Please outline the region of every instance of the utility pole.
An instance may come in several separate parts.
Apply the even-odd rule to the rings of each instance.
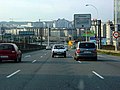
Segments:
[[[4,39],[5,28],[2,24],[1,31],[1,40],[3,43]]]
[[[49,24],[48,26],[48,47],[49,45],[49,39],[50,31]]]
[[[95,20],[92,21],[94,21],[95,29],[95,35],[96,39],[97,49],[99,49],[99,45],[98,38],[97,29],[97,25],[98,15],[98,11],[97,7],[91,4],[86,4],[86,6],[92,6],[96,11],[96,13],[97,15]]]
[[[101,34],[101,20],[97,20],[98,28],[98,32],[99,44],[99,49],[101,49],[101,39],[102,41]]]
[[[42,47],[42,43],[43,39],[42,40],[43,34],[43,28],[40,28],[40,35],[41,41],[41,45]]]
[[[98,34],[98,30],[97,25],[98,27],[98,23],[97,19],[93,19],[93,23],[95,30],[95,36],[97,47],[98,50],[99,48],[99,44],[98,39],[99,41]]]
[[[114,0],[114,19],[115,31],[118,31],[118,19],[117,21],[118,18],[118,14],[117,16],[118,12],[118,0]],[[116,37],[115,42],[115,51],[119,50],[118,49],[118,39]]]

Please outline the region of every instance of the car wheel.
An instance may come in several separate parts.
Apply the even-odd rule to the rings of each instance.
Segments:
[[[52,54],[52,58],[54,58],[54,54]]]
[[[76,59],[76,55],[75,53],[73,58],[74,58],[75,61]]]
[[[64,58],[66,58],[66,55],[64,55]]]
[[[97,57],[95,57],[94,60],[97,61]]]
[[[74,60],[76,60],[75,55],[74,58],[73,56]]]
[[[78,61],[80,59],[74,56],[74,60]]]
[[[74,57],[74,60],[78,61],[78,58]]]
[[[19,62],[19,58],[18,57],[13,61],[16,63],[18,63]]]
[[[0,60],[0,63],[2,63],[2,60]]]
[[[21,62],[21,56],[19,59],[19,62]]]
[[[79,61],[79,58],[76,58],[76,61]]]
[[[22,59],[22,55],[21,53],[19,60],[20,63]]]
[[[66,57],[66,52],[64,55],[65,59]]]
[[[76,53],[74,56],[74,60],[78,61],[79,60],[76,56]]]

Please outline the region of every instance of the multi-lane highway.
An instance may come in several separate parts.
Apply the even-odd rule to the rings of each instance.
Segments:
[[[67,52],[67,57],[65,58],[60,57],[52,58],[51,55],[51,51],[49,50],[40,50],[42,51],[37,51],[23,54],[22,61],[23,62],[19,63],[9,62],[10,61],[0,63],[0,90],[120,90],[120,57],[106,55],[98,54],[98,61],[75,61],[73,58],[74,49]]]

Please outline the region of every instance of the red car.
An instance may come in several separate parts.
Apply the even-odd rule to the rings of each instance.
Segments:
[[[2,60],[14,60],[14,62],[21,62],[22,54],[20,50],[18,48],[16,44],[12,43],[0,43],[0,62],[2,62]]]

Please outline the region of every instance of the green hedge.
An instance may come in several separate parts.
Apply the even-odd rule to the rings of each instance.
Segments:
[[[115,46],[111,45],[103,45],[100,47],[104,50],[115,50]]]

